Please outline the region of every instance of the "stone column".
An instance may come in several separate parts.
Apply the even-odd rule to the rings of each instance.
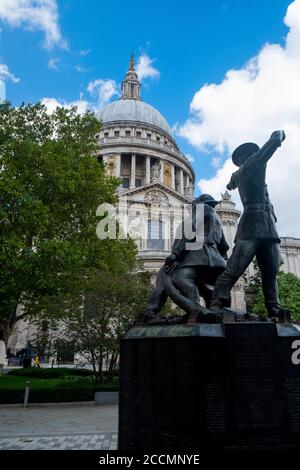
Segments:
[[[145,182],[147,184],[145,185],[150,184],[150,178],[151,174],[150,165],[150,156],[146,156],[146,175]]]
[[[300,270],[299,259],[299,255],[300,254],[296,253],[296,269],[297,267],[296,272],[298,276],[299,278],[300,276]]]
[[[189,188],[190,180],[188,173],[186,176],[186,188],[184,189],[188,189]]]
[[[115,175],[116,177],[120,177],[121,171],[121,155],[119,154],[118,153],[115,157]]]
[[[296,275],[298,274],[297,269],[296,257],[296,253],[294,251],[292,255],[293,261],[293,270],[292,272]]]
[[[172,189],[175,189],[175,168],[174,164],[171,164],[171,185]]]
[[[136,155],[134,154],[132,154],[131,159],[131,168],[130,185],[130,189],[131,189],[135,188],[135,184],[136,166]]]
[[[291,272],[292,268],[291,267],[291,255],[288,250],[287,248],[286,253],[286,257],[287,271],[290,272]]]
[[[160,170],[160,179],[163,184],[164,182],[164,160],[160,160],[161,169]]]
[[[184,169],[180,168],[180,191],[178,191],[182,194],[184,194],[184,183],[183,170]]]

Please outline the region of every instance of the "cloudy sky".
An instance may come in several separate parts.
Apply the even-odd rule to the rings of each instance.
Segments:
[[[143,99],[158,108],[166,117],[183,152],[189,156],[195,167],[198,192],[210,192],[217,198],[223,192],[234,168],[230,160],[231,151],[243,141],[253,141],[262,146],[273,130],[284,128],[288,138],[269,164],[268,173],[269,190],[279,221],[279,229],[282,236],[300,236],[299,206],[300,164],[300,0],[188,0],[184,3],[177,1],[140,0],[107,2],[103,0],[0,0],[0,97],[4,92],[5,82],[7,98],[14,104],[43,100],[51,110],[59,103],[67,106],[75,102],[81,112],[88,108],[96,109],[119,97],[121,81],[127,68],[130,52],[134,53],[141,82]],[[234,190],[233,198],[239,204],[238,196]]]

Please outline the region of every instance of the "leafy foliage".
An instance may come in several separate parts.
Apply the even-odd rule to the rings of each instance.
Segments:
[[[151,287],[150,274],[142,272],[128,271],[127,265],[123,267],[119,260],[108,270],[91,270],[82,278],[77,290],[77,296],[63,296],[55,301],[52,306],[52,313],[50,313],[50,305],[47,311],[47,317],[50,322],[48,333],[44,337],[45,342],[44,346],[55,355],[62,342],[73,351],[79,353],[93,366],[94,374],[98,382],[102,383],[105,378],[108,382],[119,367],[119,341],[130,325],[145,307]],[[108,371],[105,377],[103,372],[104,368]]]
[[[294,273],[285,273],[281,270],[278,274],[278,281],[280,302],[283,307],[289,309],[293,320],[300,320],[300,280]],[[266,316],[266,310],[264,302],[264,298],[261,286],[261,274],[255,263],[255,274],[251,281],[250,287],[254,294],[254,300],[251,304],[251,308],[252,312],[262,316]]]
[[[106,175],[103,165],[95,157],[96,147],[95,134],[99,131],[100,124],[92,113],[78,114],[76,108],[68,109],[59,108],[50,116],[43,104],[23,105],[16,109],[7,103],[0,105],[0,262],[0,339],[7,341],[18,318],[17,306],[23,304],[23,315],[37,315],[42,310],[53,309],[53,301],[64,296],[69,302],[76,293],[81,280],[91,271],[99,270],[108,274],[111,266],[120,260],[130,268],[134,263],[137,252],[133,240],[99,240],[96,236],[96,208],[103,202],[114,203],[119,180]]]
[[[0,106],[0,201],[0,260],[2,268],[0,275],[0,338],[7,341],[15,323],[21,317],[17,311],[17,306],[22,304],[24,315],[37,324],[38,332],[36,340],[38,348],[43,349],[59,358],[61,351],[80,353],[93,367],[93,372],[99,382],[104,382],[103,369],[108,368],[108,381],[118,367],[119,340],[130,324],[142,312],[152,287],[149,274],[142,272],[137,260],[136,244],[131,238],[99,240],[96,235],[97,218],[96,209],[102,203],[116,203],[116,190],[120,181],[107,175],[103,166],[96,160],[97,144],[94,137],[99,130],[100,124],[92,113],[78,114],[76,108],[68,109],[59,108],[50,116],[43,104],[24,105],[16,109],[6,104]]]
[[[6,374],[10,375],[22,377],[26,377],[46,379],[57,378],[63,378],[67,376],[80,376],[84,377],[93,375],[93,372],[90,370],[75,368],[67,368],[63,367],[59,368],[39,368],[29,367],[31,368],[12,369]]]

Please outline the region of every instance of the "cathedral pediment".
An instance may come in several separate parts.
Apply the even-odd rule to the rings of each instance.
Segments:
[[[120,194],[120,198],[125,197],[125,196],[130,200],[147,203],[172,204],[176,203],[187,204],[191,202],[191,198],[186,197],[164,184],[160,182],[153,182],[153,183],[132,189],[125,191]]]

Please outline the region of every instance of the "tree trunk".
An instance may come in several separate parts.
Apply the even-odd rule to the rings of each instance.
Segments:
[[[19,294],[16,299],[10,303],[11,302],[8,302],[9,306],[8,308],[4,310],[4,315],[5,315],[1,321],[0,319],[0,340],[4,341],[6,348],[10,337],[13,332],[14,327],[17,322],[20,318],[17,317],[17,309],[19,302],[20,298]]]
[[[97,372],[96,364],[96,360],[93,350],[90,350],[91,357],[92,361],[91,360],[92,364],[93,370],[95,378],[96,383],[99,383],[99,380]]]
[[[99,350],[99,356],[98,367],[98,371],[99,383],[103,384],[103,349],[100,345]]]
[[[16,321],[11,323],[4,321],[0,323],[0,340],[4,341],[6,349],[7,349],[8,342],[11,335],[13,331]]]
[[[107,376],[107,380],[108,382],[113,379],[114,373],[115,372],[117,367],[118,355],[119,353],[114,351],[114,352],[111,353],[109,364],[108,372]]]

